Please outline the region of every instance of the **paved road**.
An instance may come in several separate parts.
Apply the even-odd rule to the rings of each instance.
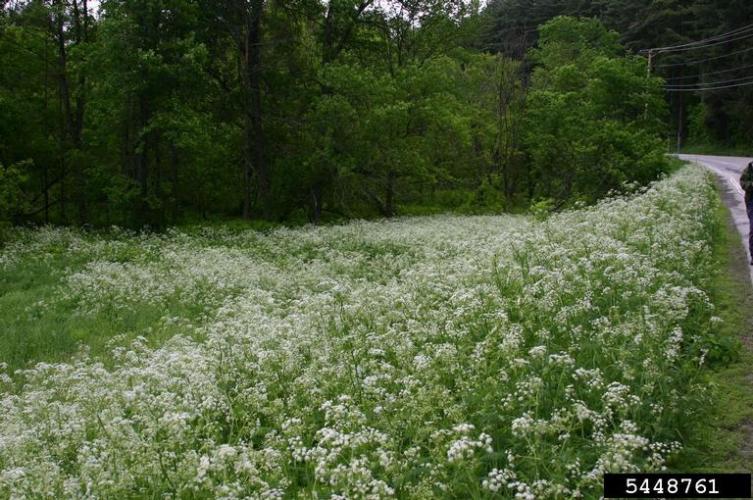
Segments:
[[[697,163],[707,168],[713,172],[720,178],[725,189],[723,195],[725,202],[730,210],[736,226],[741,234],[745,248],[748,248],[749,221],[747,215],[744,200],[744,193],[739,184],[740,175],[745,167],[753,158],[717,156],[687,155],[678,155],[681,159]],[[751,278],[753,281],[753,267],[751,267]]]

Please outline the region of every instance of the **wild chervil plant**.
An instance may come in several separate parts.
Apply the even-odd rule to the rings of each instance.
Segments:
[[[436,217],[257,233],[206,229],[198,234],[132,235],[96,239],[67,230],[22,231],[0,256],[0,269],[11,269],[27,253],[72,252],[88,256],[89,263],[62,276],[59,295],[75,302],[78,315],[184,300],[204,309],[202,321],[166,316],[164,322],[179,322],[186,332],[152,348],[144,338],[115,348],[108,364],[85,352],[69,363],[43,364],[0,376],[0,495],[13,497],[354,498],[514,497],[519,498],[599,497],[603,471],[659,471],[677,448],[678,430],[702,405],[706,392],[694,381],[704,367],[705,341],[714,324],[713,307],[702,288],[710,267],[716,197],[705,173],[690,167],[631,196],[611,198],[591,208],[559,214],[539,223],[522,217]]]

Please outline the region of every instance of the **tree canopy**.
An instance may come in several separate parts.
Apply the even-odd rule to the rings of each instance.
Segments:
[[[624,51],[625,39],[595,19],[555,17],[562,13],[593,15],[596,3],[540,2],[529,12],[516,2],[496,2],[483,11],[477,1],[271,0],[103,0],[96,11],[86,0],[29,0],[2,4],[0,20],[0,102],[0,218],[14,222],[164,227],[188,220],[235,217],[295,223],[452,210],[468,211],[517,210],[540,198],[593,200],[628,181],[647,181],[661,170],[659,137],[666,115],[658,79],[645,79],[640,60]],[[528,43],[517,53],[487,42],[513,36],[489,20],[508,12],[508,25],[537,29],[538,46]],[[605,19],[617,19],[626,12],[602,2]]]
[[[672,147],[681,147],[685,142],[702,143],[712,147],[733,146],[747,148],[753,139],[753,87],[746,78],[753,63],[750,20],[753,16],[753,3],[739,0],[664,0],[659,2],[647,0],[543,0],[534,2],[519,0],[491,0],[486,11],[481,45],[514,57],[522,57],[538,41],[540,24],[561,15],[598,19],[603,25],[618,32],[620,42],[633,53],[652,48],[691,43],[739,30],[737,35],[696,49],[653,54],[653,72],[666,79],[667,88],[675,89],[666,95],[670,108],[670,119],[666,134],[671,136]]]

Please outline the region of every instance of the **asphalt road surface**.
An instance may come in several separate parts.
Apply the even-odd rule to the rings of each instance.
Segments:
[[[744,193],[739,184],[739,179],[745,167],[753,158],[695,155],[679,155],[680,159],[697,163],[710,170],[719,177],[724,187],[723,198],[731,213],[735,224],[742,237],[745,248],[748,249],[749,222],[744,201]],[[751,278],[753,281],[753,267],[751,267]]]

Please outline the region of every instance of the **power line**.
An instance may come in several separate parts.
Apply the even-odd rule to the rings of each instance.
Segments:
[[[725,70],[723,70],[703,73],[703,76],[707,76],[723,74],[753,68],[753,65],[744,66]],[[687,80],[700,77],[697,75],[686,75],[688,76],[673,77],[665,79],[668,81]]]
[[[753,81],[743,84],[731,85],[727,86],[713,87],[693,89],[680,89],[666,88],[665,91],[669,93],[674,92],[701,92],[728,89],[741,87],[745,87],[753,85]]]
[[[666,87],[677,88],[683,88],[705,86],[713,86],[734,83],[738,83],[744,81],[748,81],[753,79],[753,76],[747,76],[724,81],[720,81],[708,82],[707,83],[701,82],[690,84],[672,84],[666,85]]]
[[[668,52],[678,50],[689,50],[692,48],[699,48],[711,42],[715,42],[724,43],[720,40],[753,30],[753,24],[751,24],[722,34],[697,41],[670,46],[660,47],[656,47],[648,49],[644,49],[640,52],[646,53],[644,52]]]
[[[753,28],[753,23],[734,30],[704,39],[683,44],[674,45],[672,46],[658,47],[651,50],[673,50],[696,46],[718,41],[749,31]]]
[[[710,87],[712,86],[693,88],[681,88],[665,87],[666,92],[696,92],[717,90],[733,88],[742,87],[753,85],[753,80],[747,82],[729,85],[717,86]]]
[[[687,62],[666,64],[657,65],[654,67],[659,68],[673,67],[684,66],[688,66],[700,64],[705,62],[717,60],[748,52],[753,51],[753,47],[734,52],[733,52],[719,56],[697,60]]]
[[[654,51],[656,54],[673,53],[707,48],[719,45],[733,42],[753,37],[753,30],[732,38],[722,40],[707,44],[670,50],[660,50]]]

